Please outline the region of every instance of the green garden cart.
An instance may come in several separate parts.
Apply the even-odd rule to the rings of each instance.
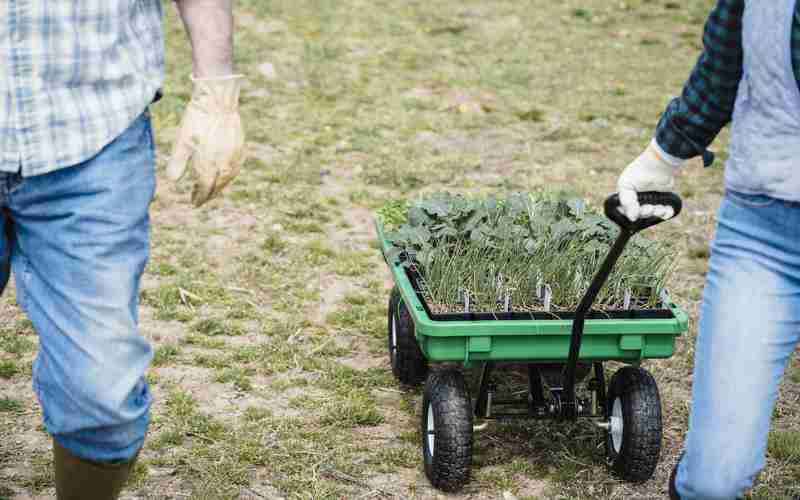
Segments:
[[[404,386],[424,385],[421,419],[422,450],[425,472],[432,484],[443,491],[456,491],[469,481],[474,432],[491,420],[591,418],[605,433],[607,459],[612,472],[625,481],[640,482],[651,478],[660,456],[662,432],[661,402],[655,379],[639,362],[649,358],[667,358],[673,355],[676,338],[688,330],[688,316],[663,292],[659,307],[644,309],[592,310],[592,305],[632,235],[663,221],[657,217],[631,222],[619,212],[619,198],[615,194],[605,201],[605,215],[620,227],[620,233],[575,311],[554,315],[540,312],[465,313],[436,313],[425,303],[421,276],[394,251],[380,222],[376,223],[382,251],[395,282],[388,305],[388,348],[393,374]],[[497,368],[510,365],[527,368],[528,397],[505,399],[495,396]],[[672,193],[639,193],[640,204],[671,205],[676,217],[682,208],[681,199]],[[462,368],[478,367],[480,376],[472,395],[469,391]],[[626,363],[605,383],[604,363],[611,361]],[[581,398],[575,394],[580,384],[585,384]]]

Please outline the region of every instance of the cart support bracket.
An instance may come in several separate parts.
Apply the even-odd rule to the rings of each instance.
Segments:
[[[469,337],[468,349],[470,353],[487,353],[491,352],[492,342],[491,337]]]
[[[640,357],[641,357],[645,348],[645,342],[643,336],[639,335],[621,335],[619,341],[619,349],[627,351],[638,351]]]
[[[463,364],[466,367],[470,366],[472,359],[472,354],[481,353],[490,353],[492,345],[491,337],[479,336],[481,337],[469,337],[465,351]]]

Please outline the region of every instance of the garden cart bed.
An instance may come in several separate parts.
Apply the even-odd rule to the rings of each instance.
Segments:
[[[418,343],[427,360],[431,362],[462,362],[467,365],[475,361],[562,361],[568,358],[573,312],[491,313],[433,314],[423,298],[420,288],[419,276],[411,269],[403,266],[399,259],[387,262],[397,289],[412,318]],[[688,329],[688,315],[671,301],[667,300],[664,309],[596,311],[587,316],[580,358],[585,361],[603,360],[636,361],[646,358],[668,358],[673,354],[675,338]],[[392,244],[386,238],[382,225],[377,221],[376,227],[384,256],[389,255]]]

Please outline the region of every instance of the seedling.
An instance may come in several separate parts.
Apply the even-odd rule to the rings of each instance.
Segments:
[[[589,286],[589,277],[595,274],[619,231],[615,225],[580,199],[548,194],[513,194],[504,198],[469,198],[440,192],[410,203],[394,201],[386,204],[378,213],[386,238],[391,243],[390,258],[399,258],[411,270],[422,289],[428,308],[443,313],[465,312],[464,289],[470,290],[469,311],[486,313],[504,312],[508,302],[513,312],[547,311],[556,314],[574,309]],[[608,279],[608,284],[597,298],[596,307],[603,310],[628,309],[633,305],[640,309],[658,308],[661,302],[659,295],[672,269],[675,255],[668,245],[636,236]],[[504,296],[505,285],[513,283],[507,302]],[[546,284],[550,294],[545,297]]]

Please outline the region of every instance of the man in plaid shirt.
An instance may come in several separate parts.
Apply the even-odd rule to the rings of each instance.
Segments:
[[[143,444],[149,421],[151,397],[144,375],[152,357],[152,349],[137,330],[139,282],[148,257],[149,235],[148,208],[155,191],[155,151],[148,106],[157,98],[164,74],[164,41],[161,0],[6,0],[0,4],[0,253],[0,293],[13,269],[18,300],[40,336],[40,350],[33,368],[33,386],[42,407],[46,430],[53,436],[56,489],[58,500],[110,500],[118,495]],[[241,77],[234,73],[232,61],[232,0],[175,0],[192,45],[194,93],[187,108],[168,170],[171,179],[182,177],[191,158],[195,182],[192,200],[197,207],[216,195],[240,170],[244,139],[237,106]]]
[[[639,205],[636,193],[643,191],[673,191],[675,175],[688,158],[702,155],[707,166],[714,158],[705,150],[725,124],[732,123],[732,136],[725,176],[726,193],[720,208],[704,294],[695,354],[692,407],[684,453],[673,471],[669,487],[671,499],[729,499],[742,497],[765,465],[767,438],[780,382],[789,358],[800,342],[800,85],[800,4],[795,0],[719,0],[706,25],[704,40],[705,48],[680,97],[670,103],[648,148],[622,172],[618,184],[623,212],[632,220],[648,216],[672,217],[670,207]]]

